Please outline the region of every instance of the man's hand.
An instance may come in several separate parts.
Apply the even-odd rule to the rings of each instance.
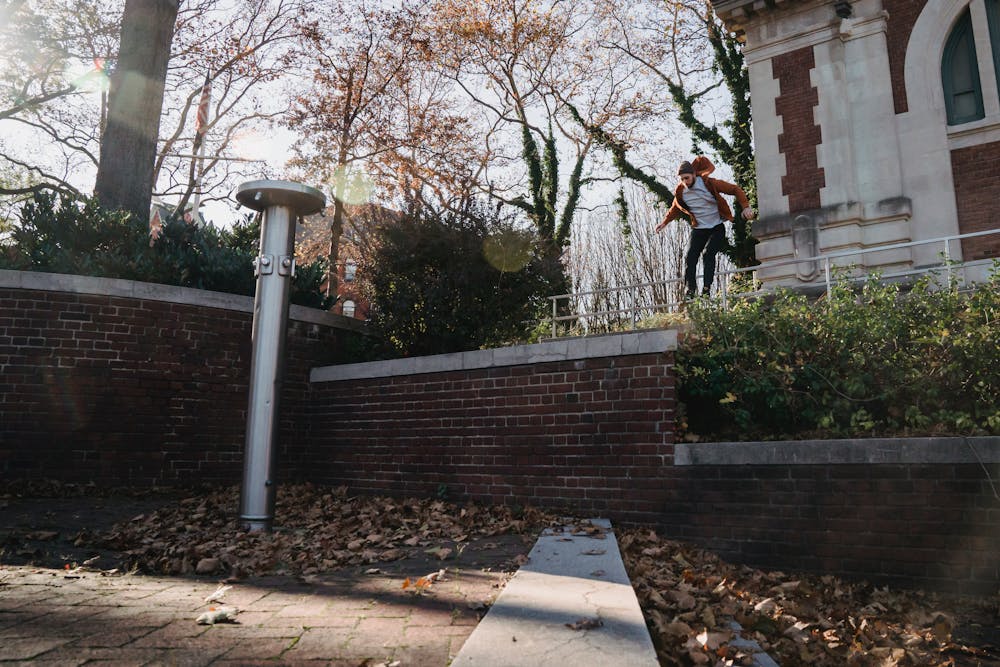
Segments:
[[[660,232],[668,223],[665,221],[661,221],[661,222],[657,224],[654,231],[656,232]]]
[[[742,217],[746,220],[751,220],[755,218],[755,213],[752,207],[745,207],[742,212]]]

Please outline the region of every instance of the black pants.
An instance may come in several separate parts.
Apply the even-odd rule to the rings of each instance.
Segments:
[[[703,293],[707,295],[714,280],[716,265],[716,256],[724,244],[725,238],[725,224],[720,224],[712,228],[706,229],[693,229],[692,232],[686,257],[685,279],[688,297],[693,297],[697,292],[697,285],[696,278],[698,258],[702,255],[703,265]]]

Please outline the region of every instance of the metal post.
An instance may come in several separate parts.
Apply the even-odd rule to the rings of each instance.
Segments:
[[[558,337],[557,332],[557,297],[551,297],[552,303],[552,338],[554,339]]]
[[[263,213],[259,254],[254,263],[256,286],[252,332],[252,354],[240,519],[244,528],[251,531],[271,531],[275,499],[274,467],[276,456],[275,442],[279,427],[278,406],[284,363],[284,352],[291,278],[294,274],[294,238],[296,217],[321,211],[325,205],[325,197],[320,191],[301,184],[284,181],[261,180],[244,183],[239,187],[236,198],[244,206]]]
[[[828,298],[832,295],[831,273],[830,258],[826,257],[824,260],[824,268],[826,287],[826,294]]]
[[[944,239],[944,248],[943,259],[946,268],[947,284],[948,288],[952,288],[952,266],[950,250],[950,239]]]

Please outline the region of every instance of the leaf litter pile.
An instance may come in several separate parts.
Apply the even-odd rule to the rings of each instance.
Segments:
[[[921,591],[881,588],[865,583],[851,583],[833,576],[793,575],[729,564],[710,552],[662,538],[650,530],[617,530],[623,557],[652,635],[662,665],[702,665],[719,666],[752,664],[752,655],[738,639],[754,641],[779,664],[823,667],[1000,666],[1000,648],[993,644],[1000,635],[1000,594],[991,599],[936,595]],[[987,637],[966,643],[957,635],[958,623],[986,633]]]
[[[1000,667],[1000,595],[979,598],[947,596],[921,591],[882,588],[829,576],[790,574],[729,564],[710,552],[662,537],[649,529],[617,529],[616,533],[627,570],[645,616],[662,666],[723,666],[752,664],[753,652],[745,644],[749,639],[782,665],[873,667],[939,666],[964,667]],[[201,573],[238,579],[247,576],[278,574],[305,576],[346,567],[380,563],[416,555],[444,561],[462,550],[469,540],[505,534],[537,535],[544,527],[566,525],[566,517],[536,509],[449,503],[441,500],[351,496],[345,490],[303,484],[279,486],[275,511],[278,525],[273,533],[247,533],[239,527],[234,515],[239,503],[239,487],[197,493],[158,510],[138,515],[101,534],[81,534],[80,542],[115,550],[123,555],[126,567],[157,574]],[[414,592],[430,584],[434,574],[409,583]],[[593,623],[587,631],[603,632],[602,623]],[[960,627],[972,633],[970,638],[958,636]],[[523,556],[511,565],[523,564]]]
[[[465,546],[470,539],[506,534],[534,534],[556,519],[538,510],[447,503],[441,500],[348,496],[347,490],[300,484],[279,486],[275,506],[276,527],[272,533],[243,531],[233,515],[240,502],[238,486],[181,499],[176,505],[138,516],[93,539],[91,543],[123,553],[126,567],[157,574],[225,574],[233,579],[266,574],[312,575],[344,567],[393,561],[419,554],[444,561]]]

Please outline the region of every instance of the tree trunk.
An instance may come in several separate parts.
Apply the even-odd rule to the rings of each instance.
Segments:
[[[168,60],[178,8],[178,0],[126,0],[122,25],[119,56],[112,78],[107,125],[102,138],[95,193],[102,207],[109,210],[125,210],[143,220],[148,219],[153,187],[153,173]]]

